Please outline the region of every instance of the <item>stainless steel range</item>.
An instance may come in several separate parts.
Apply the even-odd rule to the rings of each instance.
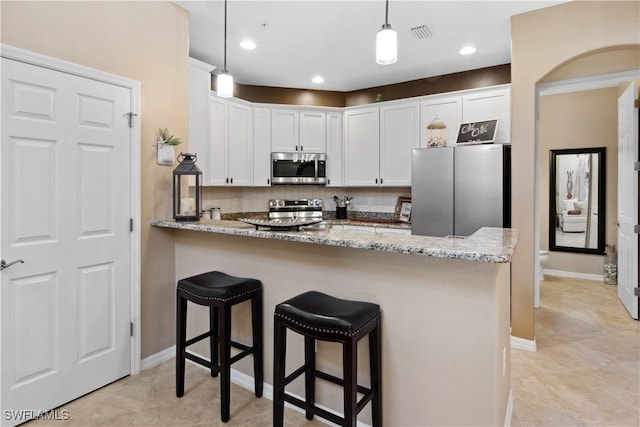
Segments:
[[[294,219],[298,218],[322,220],[323,203],[322,199],[309,199],[289,200],[273,199],[269,201],[269,219]]]

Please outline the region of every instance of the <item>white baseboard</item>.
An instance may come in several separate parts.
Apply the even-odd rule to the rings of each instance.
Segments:
[[[576,272],[566,271],[560,270],[544,269],[544,274],[546,275],[564,277],[580,279],[591,280],[603,282],[604,278],[603,275],[582,273]]]
[[[513,396],[512,391],[510,388],[507,407],[505,413],[505,420],[504,425],[505,427],[509,427],[511,426],[511,422],[513,409]]]
[[[535,339],[533,340],[529,340],[513,336],[511,336],[510,343],[512,349],[527,350],[526,351],[536,352],[537,348]]]
[[[141,365],[141,370],[149,369],[175,357],[175,345],[162,351],[143,359]],[[232,368],[231,371],[231,382],[240,386],[254,393],[254,378],[251,376]],[[273,387],[270,383],[263,382],[263,397],[269,400],[273,400]],[[285,402],[285,406],[304,415],[305,411],[298,407]],[[341,417],[343,414],[322,405],[317,405],[318,407]],[[187,359],[187,362],[191,363],[195,366],[208,371],[210,369]],[[328,425],[338,427],[337,425],[321,418],[316,418],[320,421]],[[368,424],[358,421],[357,427],[372,427]],[[189,352],[206,360],[210,359],[192,351]],[[303,401],[304,398],[289,392],[287,393]]]
[[[162,363],[175,357],[176,353],[175,345],[166,349],[145,358],[141,362],[141,370],[145,370],[150,369]]]

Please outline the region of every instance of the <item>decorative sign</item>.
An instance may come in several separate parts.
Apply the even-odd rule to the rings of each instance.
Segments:
[[[456,142],[458,144],[471,144],[494,143],[497,129],[498,119],[479,122],[467,123],[461,124],[459,130]]]

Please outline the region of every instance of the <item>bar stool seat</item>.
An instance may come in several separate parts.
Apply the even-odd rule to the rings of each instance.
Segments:
[[[185,360],[188,359],[211,369],[211,376],[216,377],[220,372],[221,420],[227,422],[230,416],[230,365],[249,355],[253,355],[255,388],[255,395],[261,398],[263,391],[263,344],[262,307],[262,285],[259,280],[232,276],[218,271],[212,271],[179,280],[177,284],[176,349],[176,395],[181,398],[184,394]],[[247,300],[251,300],[252,334],[253,344],[249,346],[232,340],[231,333],[231,307]],[[209,331],[188,340],[186,339],[187,301],[210,307],[210,320]],[[209,361],[186,351],[187,346],[210,337],[210,346],[211,360]],[[231,346],[242,351],[231,357]]]
[[[381,389],[381,315],[380,305],[371,303],[339,299],[316,291],[311,291],[299,295],[277,305],[274,314],[274,411],[273,426],[278,427],[284,424],[284,402],[288,402],[305,410],[307,419],[311,419],[316,415],[342,426],[355,426],[357,422],[357,415],[371,400],[373,427],[380,427],[382,422]],[[315,340],[334,341],[343,343],[343,379],[315,369]],[[315,381],[316,377],[344,387],[344,417],[340,417],[315,405]],[[305,364],[286,377],[285,372],[286,349],[286,329],[290,329],[305,336]],[[369,346],[371,386],[367,388],[357,384],[357,342],[367,334],[369,338]],[[305,375],[305,402],[285,392],[285,386],[304,373]],[[363,394],[362,400],[357,400],[357,393]]]

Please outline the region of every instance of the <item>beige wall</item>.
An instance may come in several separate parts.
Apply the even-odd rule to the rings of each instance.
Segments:
[[[617,244],[617,229],[615,225],[617,217],[617,109],[618,87],[562,94],[544,96],[540,97],[540,167],[539,171],[540,199],[539,209],[540,215],[540,249],[549,249],[549,152],[553,149],[606,147],[606,219],[605,242],[609,244]],[[604,256],[561,252],[550,252],[549,260],[544,268],[581,273],[603,275]]]
[[[142,358],[174,345],[174,307],[175,271],[173,234],[149,227],[150,220],[171,216],[171,167],[163,167],[155,165],[155,132],[160,127],[168,127],[174,134],[186,138],[188,129],[188,75],[187,68],[188,46],[188,13],[170,2],[23,2],[1,1],[1,39],[2,43],[58,58],[139,81],[141,85],[142,162],[141,167],[142,193]]]
[[[520,230],[520,239],[514,256],[512,284],[512,335],[531,340],[535,338],[534,303],[535,235],[534,220],[535,213],[536,153],[536,85],[557,68],[575,59],[625,46],[637,50],[640,42],[640,28],[637,23],[640,12],[640,3],[607,1],[601,2],[583,2],[579,1],[564,4],[520,15],[514,16],[511,23],[512,33],[512,115],[511,120],[513,170],[518,172],[512,176],[514,192],[512,196],[513,226]],[[599,68],[598,73],[607,71]]]

